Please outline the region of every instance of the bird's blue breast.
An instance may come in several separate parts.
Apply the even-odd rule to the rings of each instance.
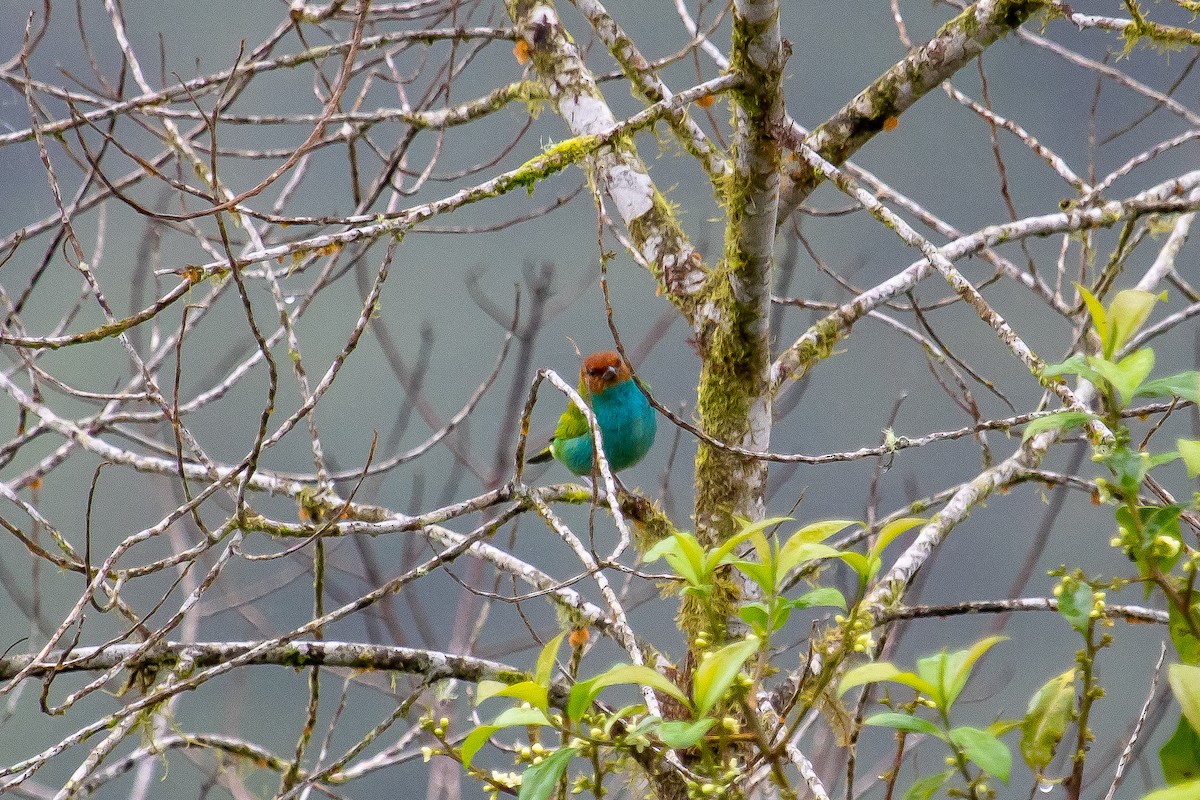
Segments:
[[[599,424],[606,456],[612,471],[620,471],[640,461],[652,446],[656,432],[656,419],[654,411],[645,397],[632,380],[627,380],[591,397],[593,411]],[[553,444],[554,455],[576,475],[586,475],[592,472],[593,443],[590,433]]]

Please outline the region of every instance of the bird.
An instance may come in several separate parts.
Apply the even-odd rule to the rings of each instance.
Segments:
[[[587,356],[582,362],[578,392],[590,405],[599,425],[604,453],[613,473],[625,469],[639,462],[651,448],[656,434],[656,420],[655,413],[646,396],[632,378],[630,368],[616,351],[601,351]],[[540,463],[555,458],[576,475],[583,476],[593,474],[593,440],[585,415],[573,404],[569,403],[560,417],[549,446],[527,460],[531,463]]]

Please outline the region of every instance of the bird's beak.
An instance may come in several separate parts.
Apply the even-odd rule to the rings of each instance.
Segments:
[[[605,369],[604,376],[605,383],[615,381],[619,371],[616,366],[610,366]]]

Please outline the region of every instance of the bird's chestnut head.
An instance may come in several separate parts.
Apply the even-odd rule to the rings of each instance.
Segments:
[[[581,379],[585,384],[590,394],[597,394],[623,381],[630,379],[632,373],[616,351],[604,351],[590,354],[584,359],[581,370]]]

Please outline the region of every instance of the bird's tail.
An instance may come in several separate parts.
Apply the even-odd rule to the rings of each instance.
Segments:
[[[548,461],[552,458],[552,454],[551,449],[548,447],[526,459],[526,463],[542,463]]]

